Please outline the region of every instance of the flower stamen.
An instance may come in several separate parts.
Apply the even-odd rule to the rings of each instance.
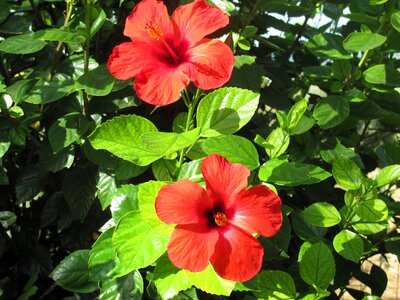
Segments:
[[[214,213],[213,216],[215,224],[221,227],[222,226],[224,226],[227,222],[227,218],[225,214],[220,212],[216,212],[218,213]]]
[[[145,28],[150,37],[158,41],[160,40],[163,35],[163,33],[159,26],[155,23],[151,21],[147,23],[146,22]]]

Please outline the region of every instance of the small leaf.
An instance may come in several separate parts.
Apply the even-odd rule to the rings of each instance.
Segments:
[[[0,211],[0,224],[5,228],[7,228],[13,224],[14,224],[17,219],[16,215],[13,212],[9,211]]]
[[[109,278],[101,282],[101,292],[99,300],[132,299],[142,299],[144,287],[143,286],[143,280],[142,276],[138,270],[136,270],[124,276],[115,278]]]
[[[132,211],[139,210],[138,199],[138,193],[139,189],[138,186],[128,184],[118,187],[117,191],[113,193],[110,210],[114,221],[116,225],[120,219],[126,214]]]
[[[322,289],[326,289],[335,276],[335,263],[334,258],[331,252],[327,246],[321,241],[315,243],[310,246],[307,242],[302,245],[300,252],[303,252],[302,257],[299,256],[299,269],[301,278],[308,284],[312,286],[316,286]]]
[[[346,38],[343,42],[344,48],[349,52],[354,52],[370,50],[376,48],[380,46],[388,39],[384,36],[379,34],[368,32],[351,32]]]
[[[376,178],[375,181],[377,187],[380,187],[385,185],[396,181],[399,180],[400,176],[400,164],[396,164],[398,165],[392,165],[384,167],[379,173]]]
[[[145,133],[158,131],[154,124],[148,120],[142,117],[134,115],[121,115],[110,120],[97,127],[96,129],[89,137],[90,142],[95,149],[104,149],[121,158],[140,166],[145,166],[150,164],[160,158],[161,156],[149,151],[145,144],[141,141],[141,136]]]
[[[35,39],[33,33],[28,33],[6,38],[0,44],[0,50],[6,53],[15,54],[27,54],[34,53],[39,51],[46,46],[46,42],[39,40]]]
[[[155,205],[156,198],[160,190],[165,184],[164,182],[154,181],[149,181],[139,185],[138,198],[139,202],[139,206],[141,214],[148,223],[151,226],[155,229],[157,233],[164,233],[169,235],[173,229],[173,225],[168,225],[161,221],[156,214]]]
[[[66,290],[74,292],[83,293],[89,293],[93,292],[97,290],[97,285],[89,280],[89,274],[88,264],[89,256],[89,250],[79,250],[70,254],[62,260],[58,266],[53,270],[50,276],[57,284]]]
[[[155,262],[166,250],[169,235],[159,234],[151,227],[138,211],[133,211],[123,216],[116,227],[114,233],[112,241],[124,270],[121,276],[135,270],[146,267]]]
[[[108,70],[106,65],[101,65],[96,68],[85,73],[77,80],[79,88],[85,89],[86,93],[90,95],[97,96],[103,96],[108,95],[111,91],[114,85],[115,79]]]
[[[281,271],[267,270],[269,271],[263,271],[257,275],[259,283],[258,290],[260,291],[254,292],[258,299],[293,299],[297,296],[295,285],[292,277],[288,273]]]
[[[207,139],[201,143],[201,147],[208,155],[213,154],[220,154],[233,163],[240,163],[246,166],[251,170],[258,168],[259,164],[259,159],[258,155],[257,150],[254,145],[250,141],[245,138],[240,136],[231,135],[223,136],[212,138]]]
[[[54,102],[68,95],[74,91],[74,82],[67,74],[58,73],[53,77],[52,81],[42,80],[38,81],[34,87],[32,88],[27,96],[23,98],[24,102],[35,104],[45,104],[49,103]]]
[[[104,172],[99,172],[99,177],[98,181],[96,185],[97,191],[97,196],[99,199],[103,210],[109,206],[110,205],[115,193],[116,193],[117,188],[115,178]]]
[[[393,12],[391,16],[390,21],[394,29],[395,28],[399,33],[400,31],[400,11],[396,11],[394,12]]]
[[[306,184],[313,184],[321,181],[331,176],[331,174],[323,169],[317,166],[309,164],[289,162],[284,158],[275,158],[268,161],[260,167],[259,172],[259,178],[264,181],[269,182],[280,185],[287,186],[296,186]]]
[[[98,180],[98,173],[97,168],[88,167],[86,168],[75,168],[68,171],[64,177],[62,189],[64,193],[65,198],[71,211],[76,218],[81,220],[85,219],[95,199],[96,193],[96,183]]]
[[[57,41],[65,43],[81,43],[85,42],[86,38],[82,35],[76,32],[76,33],[71,32],[58,28],[51,28],[43,30],[42,30],[35,32],[33,36],[35,39],[47,41]]]
[[[303,218],[312,225],[322,227],[330,227],[339,224],[341,220],[341,216],[336,207],[331,204],[324,202],[317,202],[307,207],[302,213]]]
[[[144,133],[141,137],[142,142],[144,143],[149,151],[157,155],[162,156],[167,156],[173,153],[188,147],[195,143],[199,136],[199,128],[197,128],[192,130],[180,133],[168,132],[156,132]]]
[[[90,280],[95,282],[109,279],[117,275],[121,267],[115,250],[112,243],[112,239],[114,228],[110,228],[103,232],[92,246],[88,263],[90,275]]]
[[[154,275],[153,279],[158,292],[162,299],[170,299],[175,296],[181,291],[191,288],[192,284],[187,275],[187,270],[179,269],[172,264],[167,255],[163,255],[158,261],[156,267],[154,271]]]
[[[357,207],[356,214],[360,217],[362,221],[367,222],[377,222],[386,220],[386,219],[388,215],[388,210],[387,206],[385,202],[379,199],[368,199],[360,202],[359,206]]]
[[[306,46],[314,55],[326,58],[337,59],[351,59],[352,57],[343,47],[343,36],[329,33],[321,33],[316,35],[306,43]]]
[[[237,131],[250,121],[256,110],[258,105],[260,95],[249,90],[234,88],[220,88],[205,96],[200,102],[198,107],[196,116],[197,126],[201,128],[201,132],[200,135],[204,137],[211,137],[223,134],[227,135],[235,133]]]
[[[348,230],[341,230],[335,237],[333,241],[333,245],[336,252],[346,259],[354,262],[358,263],[362,254],[364,250],[363,241],[361,237],[355,233]]]
[[[46,181],[47,174],[42,171],[36,167],[28,167],[22,171],[16,182],[15,186],[16,198],[16,204],[20,204],[27,201],[31,201],[41,192]]]
[[[290,138],[288,134],[280,128],[276,128],[269,134],[262,146],[265,148],[266,152],[270,159],[272,159],[276,157],[278,157],[284,153],[288,147],[290,142]]]
[[[303,115],[307,108],[308,103],[305,99],[301,99],[293,105],[288,114],[286,118],[287,122],[287,128],[283,128],[286,130],[290,133],[295,129]]]
[[[394,67],[387,65],[382,64],[378,64],[368,68],[368,69],[363,72],[363,79],[368,83],[380,85],[391,86],[396,87],[400,86],[400,74]]]
[[[320,127],[324,129],[332,128],[338,125],[344,121],[348,117],[350,112],[350,108],[348,102],[343,98],[339,96],[330,96],[321,99],[315,107],[313,114],[313,116],[317,121]]]
[[[88,120],[82,115],[78,113],[70,113],[56,120],[51,126],[48,133],[49,141],[52,148],[55,153],[60,151],[75,142],[79,142],[81,136],[85,134],[88,130],[89,124]]]
[[[333,162],[333,166],[332,173],[337,183],[343,187],[350,190],[354,190],[360,187],[362,183],[363,175],[360,170],[354,162],[346,158],[342,157],[336,157]]]

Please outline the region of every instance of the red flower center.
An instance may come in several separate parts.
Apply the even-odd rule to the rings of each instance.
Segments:
[[[215,224],[221,227],[222,226],[224,226],[227,222],[227,218],[225,214],[220,212],[216,212],[218,213],[214,213],[213,216]]]

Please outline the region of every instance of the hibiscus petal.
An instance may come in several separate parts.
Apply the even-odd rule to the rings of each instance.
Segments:
[[[216,88],[221,86],[229,80],[234,66],[234,56],[230,48],[222,42],[218,40],[203,39],[200,43],[187,51],[186,55],[188,62],[184,64],[185,72],[194,83],[198,87],[205,90]]]
[[[194,272],[198,272],[204,270],[208,265],[211,256],[214,252],[214,248],[219,236],[217,231],[208,227],[207,223],[195,224],[177,225],[172,234],[167,249],[169,258],[176,267]]]
[[[246,189],[248,184],[247,179],[251,172],[244,166],[240,164],[232,164],[223,157],[216,154],[206,156],[201,165],[201,171],[205,179],[207,192],[211,200],[218,206],[220,205],[222,209],[231,206],[231,202],[235,200],[235,195]]]
[[[186,179],[183,179],[173,184],[169,184],[162,187],[156,199],[155,206],[158,217],[164,222],[170,224],[190,224],[208,221],[206,213],[212,208],[212,205],[205,190],[198,184]]]
[[[281,199],[266,186],[262,185],[257,185],[239,194],[232,205],[233,206],[234,216],[228,221],[251,233],[258,233],[264,236],[269,237],[275,235],[281,227],[282,223]]]
[[[114,47],[114,48],[112,53],[109,58],[107,66],[111,74],[117,78],[121,80],[125,80],[131,78],[141,72],[141,70],[149,65],[149,63],[153,62],[158,59],[157,53],[153,49],[155,48],[148,47],[142,43],[142,44],[130,42],[126,42]]]
[[[134,78],[134,88],[139,98],[148,103],[159,106],[171,104],[179,99],[181,91],[190,83],[189,77],[181,71],[179,67],[175,67],[155,61]]]
[[[172,23],[169,18],[167,9],[162,1],[150,0],[143,0],[136,5],[133,10],[130,16],[127,17],[124,31],[124,35],[130,37],[132,40],[139,39],[139,40],[154,39],[154,35],[150,34],[147,30],[149,27],[147,26],[153,26],[151,29],[157,32],[159,29],[159,34],[164,36],[173,34],[173,30]]]
[[[199,41],[207,35],[212,33],[217,30],[226,26],[229,22],[229,17],[225,14],[217,7],[208,5],[206,1],[202,0],[193,1],[195,2],[180,6],[173,12],[172,19],[176,24],[179,29],[182,38],[186,40],[191,44],[193,44]]]
[[[221,277],[229,280],[243,282],[249,280],[258,273],[261,268],[264,250],[258,240],[251,235],[246,233],[238,228],[230,225],[227,225],[220,229],[220,236],[215,246],[215,251],[210,260],[217,274]]]

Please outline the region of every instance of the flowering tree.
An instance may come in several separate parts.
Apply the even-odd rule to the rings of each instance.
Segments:
[[[1,156],[0,183],[3,191],[0,203],[0,299],[337,299],[346,294],[357,299],[380,299],[389,285],[386,272],[375,264],[368,273],[361,266],[374,255],[399,254],[400,241],[397,226],[399,213],[400,133],[400,2],[395,0],[255,0],[134,1],[56,0],[22,1],[0,0],[0,60]],[[355,278],[369,287],[369,291],[355,290],[348,282]]]

